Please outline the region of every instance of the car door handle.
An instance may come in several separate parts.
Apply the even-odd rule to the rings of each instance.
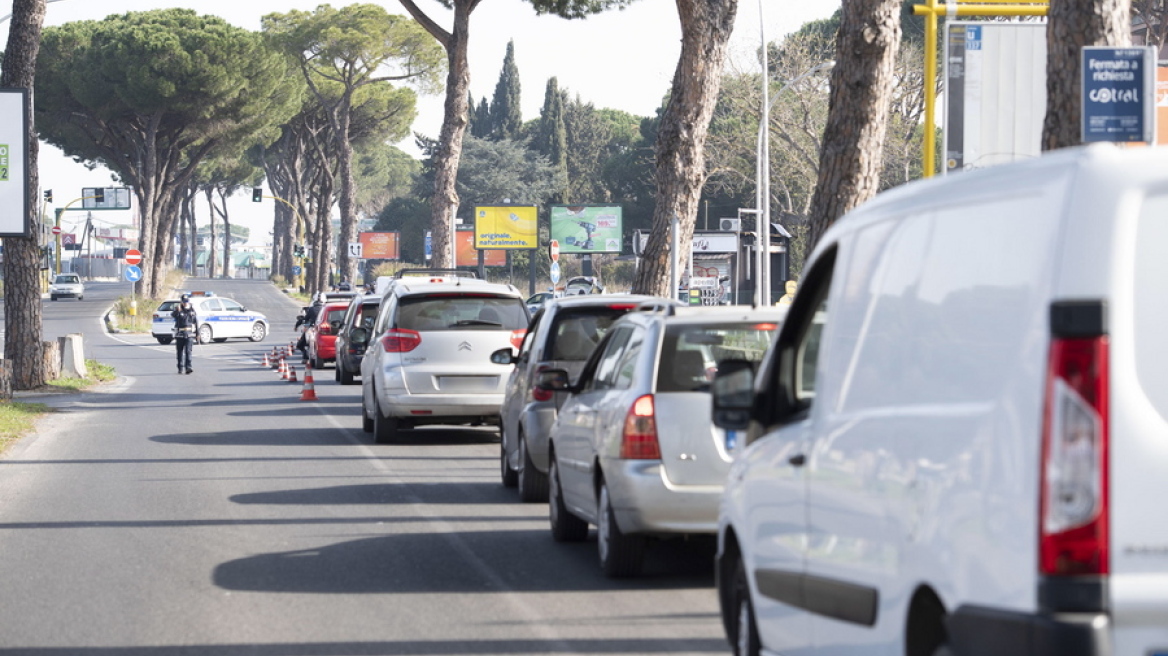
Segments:
[[[804,454],[799,454],[792,456],[788,459],[788,463],[793,466],[800,467],[804,465],[806,461],[806,458]]]

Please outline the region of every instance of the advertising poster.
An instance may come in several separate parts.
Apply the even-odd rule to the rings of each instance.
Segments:
[[[479,250],[475,249],[475,231],[461,230],[456,233],[456,267],[477,267]],[[507,260],[505,250],[486,250],[484,258],[485,266],[492,267],[499,267],[506,266]]]
[[[550,208],[550,229],[551,239],[559,241],[561,254],[621,253],[622,248],[622,208],[618,205],[557,205]]]
[[[1082,48],[1082,116],[1081,137],[1084,142],[1108,141],[1115,142],[1155,142],[1155,96],[1156,54],[1153,48],[1125,48],[1086,46]]]
[[[363,232],[358,234],[363,259],[379,259],[396,260],[400,259],[400,240],[398,232]]]
[[[30,235],[29,216],[29,200],[27,192],[28,176],[27,121],[25,109],[29,101],[28,92],[24,89],[2,89],[0,93],[0,237],[26,237]]]
[[[495,207],[476,207],[474,211],[474,247],[480,249],[533,249],[538,247],[538,221],[537,208],[533,206],[499,206]]]

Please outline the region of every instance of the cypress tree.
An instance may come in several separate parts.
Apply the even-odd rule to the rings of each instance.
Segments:
[[[491,138],[495,140],[514,139],[519,135],[522,124],[520,101],[520,80],[514,53],[514,44],[512,39],[508,44],[502,70],[496,86],[490,109],[492,120]]]
[[[563,172],[566,187],[558,194],[560,202],[570,202],[567,184],[567,134],[564,114],[563,97],[558,88],[557,78],[553,77],[548,80],[537,133],[534,140],[533,147],[536,151],[546,156],[550,164],[558,171]]]

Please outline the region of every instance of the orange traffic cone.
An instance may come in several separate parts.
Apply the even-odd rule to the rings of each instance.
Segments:
[[[287,379],[291,382],[295,383],[298,382],[297,375],[293,365],[289,364],[288,367],[288,375]]]
[[[293,349],[292,345],[288,345],[285,349],[285,355],[290,358],[293,354]]]
[[[265,353],[262,363],[262,368],[271,368],[271,364],[269,354]]]
[[[277,369],[279,365],[279,355],[276,347],[273,347],[272,351],[270,355],[270,362],[269,366],[273,369]]]
[[[281,356],[278,373],[280,374],[281,380],[288,380],[288,371],[286,359]]]
[[[305,374],[303,390],[300,399],[302,401],[314,401],[318,400],[315,393],[313,376],[312,375],[311,367],[308,367]]]

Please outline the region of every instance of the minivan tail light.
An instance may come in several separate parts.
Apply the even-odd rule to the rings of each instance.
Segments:
[[[1040,573],[1059,576],[1105,574],[1109,573],[1108,426],[1108,390],[1109,348],[1106,336],[1083,338],[1054,338],[1051,343],[1043,425],[1040,506]]]
[[[510,343],[517,350],[521,348],[527,331],[526,329],[511,330]]]
[[[330,324],[322,324],[320,327],[320,333],[324,335],[331,334],[332,330]]]
[[[647,394],[636,399],[626,415],[619,456],[623,459],[660,459],[661,455],[655,419],[655,408],[653,395]]]
[[[532,400],[542,402],[551,401],[554,397],[554,392],[550,390],[541,389],[534,385],[530,385],[530,395]],[[543,364],[536,367],[533,372],[532,377],[533,381],[538,379],[541,373],[552,368],[551,365]]]
[[[411,330],[398,328],[389,330],[381,337],[380,341],[383,348],[386,352],[397,353],[402,353],[411,351],[421,344],[421,336],[419,332]]]

